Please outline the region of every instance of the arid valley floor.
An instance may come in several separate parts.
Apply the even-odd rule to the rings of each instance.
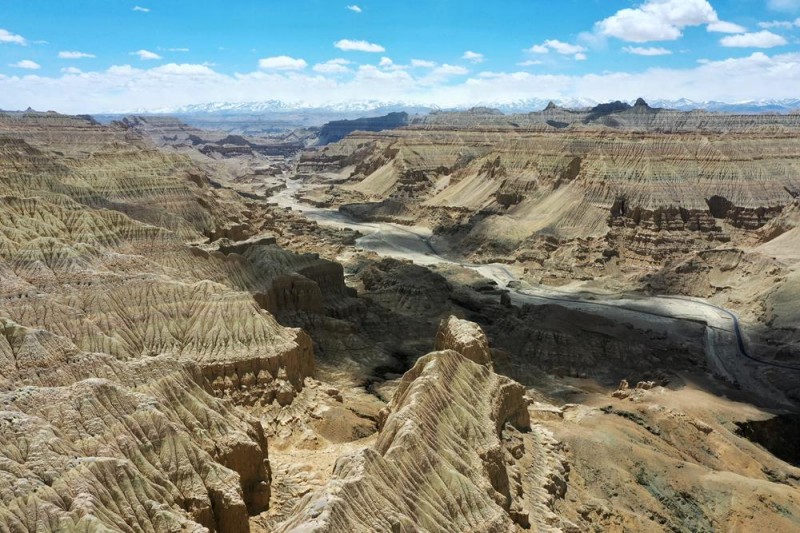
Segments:
[[[90,117],[31,112],[0,115],[0,531],[247,532],[798,531],[800,523],[800,114],[742,115],[656,109],[642,101],[571,110],[552,105],[540,112],[510,115],[487,109],[377,118],[263,136],[195,127],[166,116],[128,116],[101,123]]]

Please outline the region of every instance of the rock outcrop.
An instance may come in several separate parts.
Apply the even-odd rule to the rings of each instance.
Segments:
[[[261,422],[235,406],[289,404],[316,367],[312,341],[302,330],[281,326],[253,297],[269,289],[276,279],[300,269],[328,280],[313,268],[319,256],[304,257],[281,250],[268,239],[254,239],[249,246],[218,251],[204,241],[219,234],[246,236],[243,223],[255,214],[236,193],[208,187],[205,172],[188,157],[159,150],[131,128],[102,126],[88,119],[49,114],[0,115],[0,353],[1,455],[7,475],[0,479],[0,529],[23,531],[88,529],[249,531],[249,516],[268,508],[271,482],[266,437]]]
[[[404,112],[397,112],[378,117],[363,118],[352,120],[341,120],[329,122],[321,127],[319,131],[318,144],[323,145],[338,141],[355,131],[380,131],[393,129],[404,126],[408,123],[408,114]]]
[[[259,422],[212,395],[199,367],[163,355],[125,363],[105,354],[83,352],[68,340],[45,331],[26,328],[3,319],[0,340],[3,385],[0,442],[0,455],[9,467],[0,488],[0,525],[15,531],[31,531],[100,528],[155,531],[176,527],[199,531],[201,525],[213,531],[248,531],[248,512],[261,512],[269,505],[270,477],[266,438]]]
[[[654,269],[688,249],[711,246],[734,239],[769,222],[799,193],[797,132],[800,127],[796,116],[757,116],[745,118],[718,114],[684,113],[654,110],[642,104],[622,109],[597,110],[604,120],[619,120],[620,126],[611,129],[584,122],[587,112],[558,111],[571,115],[570,128],[537,127],[538,115],[514,116],[467,113],[434,113],[421,122],[396,130],[372,133],[357,132],[338,143],[302,156],[309,164],[315,157],[355,167],[346,185],[340,186],[332,203],[367,220],[429,223],[450,243],[484,261],[499,257],[532,264],[544,237],[581,245],[580,269],[571,264],[572,278],[587,272],[601,274],[605,262],[601,254],[604,248],[616,249],[618,261]],[[551,250],[543,257],[559,262]]]
[[[451,316],[441,322],[436,336],[434,349],[438,351],[449,350],[456,351],[468,359],[476,363],[490,366],[492,359],[488,341],[484,332],[477,324]]]
[[[376,444],[338,460],[330,482],[322,491],[309,495],[298,505],[293,518],[281,525],[279,531],[507,531],[516,527],[555,530],[560,522],[550,509],[565,494],[567,473],[555,449],[538,441],[547,438],[530,424],[523,387],[450,350],[426,355],[403,377],[388,408]]]
[[[770,327],[767,349],[748,337],[746,343],[787,366],[796,355],[798,213],[796,196],[796,119],[672,115],[640,101],[573,112],[551,106],[512,125],[500,112],[479,108],[452,117],[440,112],[409,127],[376,133],[357,133],[299,161],[299,172],[326,172],[306,180],[323,186],[305,196],[363,219],[430,223],[444,239],[425,240],[412,257],[467,250],[475,259],[520,263],[482,268],[449,262],[428,267],[353,249],[358,233],[316,224],[284,201],[300,182],[278,178],[292,163],[245,136],[199,132],[174,121],[145,117],[103,127],[89,118],[36,113],[0,114],[0,516],[2,531],[491,531],[793,529],[800,521],[793,442],[797,417],[767,413],[746,402],[776,399],[751,387],[756,382],[797,393],[795,374],[764,364],[762,378],[735,389],[709,375],[731,360],[714,361],[731,332],[715,331],[694,315],[669,319],[637,299],[539,297],[482,277],[528,276],[556,282],[605,274],[640,278],[647,290],[751,298],[761,314],[741,315]],[[275,190],[277,205],[263,202]]]

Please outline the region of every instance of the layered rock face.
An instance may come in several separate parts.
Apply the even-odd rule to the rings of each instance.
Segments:
[[[269,505],[270,477],[266,438],[259,422],[212,395],[200,369],[194,363],[181,363],[166,355],[124,362],[105,354],[83,352],[65,338],[4,320],[0,349],[3,361],[2,423],[0,454],[10,467],[2,487],[0,522],[13,531],[65,530],[108,527],[126,531],[159,531],[176,527],[199,531],[201,525],[213,531],[248,531],[248,511],[259,512]]]
[[[387,414],[375,444],[352,455],[339,458],[328,486],[304,499],[294,513],[295,517],[282,524],[279,531],[507,531],[519,526],[539,530],[555,529],[559,519],[550,511],[555,500],[563,496],[566,472],[554,453],[536,442],[537,432],[531,428],[523,387],[452,351],[442,351],[423,356],[402,379],[387,409]]]
[[[560,193],[567,199],[579,200],[584,208],[602,209],[598,222],[605,223],[608,217],[625,217],[638,224],[644,214],[674,208],[676,213],[652,222],[660,229],[667,229],[670,220],[701,230],[710,220],[691,220],[692,213],[704,213],[744,227],[761,225],[774,215],[769,209],[786,205],[800,189],[795,177],[798,146],[792,129],[767,133],[745,132],[730,136],[689,134],[669,136],[646,133],[581,130],[561,132],[533,132],[525,130],[453,131],[443,124],[439,129],[411,127],[389,133],[355,134],[339,145],[326,148],[322,155],[353,151],[356,145],[373,142],[376,148],[352,177],[353,189],[369,198],[409,200],[433,207],[466,208],[475,211],[492,206],[510,208],[507,216],[519,219],[525,206],[546,195]],[[570,235],[569,224],[552,230],[555,234]],[[570,210],[560,216],[564,222],[577,216]]]
[[[767,117],[751,117],[752,125],[743,125],[733,117],[718,114],[709,129],[682,125],[694,115],[668,112],[653,113],[674,124],[681,133],[664,134],[661,127],[648,122],[641,128],[626,124],[614,129],[582,124],[563,129],[526,127],[523,117],[498,115],[434,114],[419,124],[389,132],[352,134],[348,139],[304,158],[327,160],[341,158],[342,164],[357,164],[340,202],[369,201],[372,208],[358,211],[366,218],[386,218],[391,201],[397,221],[429,221],[473,251],[519,256],[528,250],[528,241],[542,234],[559,240],[592,239],[605,240],[626,257],[649,256],[650,247],[670,257],[698,241],[725,242],[732,231],[757,229],[776,216],[800,191],[796,117],[776,117],[772,126]],[[484,244],[489,239],[496,241],[493,251]]]
[[[205,130],[193,127],[176,118],[161,116],[134,116],[123,117],[117,124],[137,132],[143,133],[155,140],[158,145],[180,149],[189,147],[207,156],[214,158],[249,157],[289,157],[305,147],[307,142],[303,137],[293,133],[285,133],[269,137],[262,136],[256,137],[230,133],[225,133],[214,127]],[[277,158],[269,162],[278,162]]]
[[[400,112],[402,113],[390,113],[386,116],[346,120],[333,121],[326,124],[319,130],[319,144],[323,145],[338,141],[355,131],[379,131],[393,129],[404,126],[408,123],[408,113]]]
[[[192,133],[160,152],[141,133],[161,129],[160,142],[183,130],[170,121],[101,126],[88,119],[47,114],[0,115],[0,339],[0,531],[112,530],[131,531],[511,531],[791,529],[799,524],[798,471],[741,436],[747,436],[792,462],[791,442],[775,435],[797,421],[729,400],[745,393],[717,383],[706,373],[705,324],[637,313],[606,317],[596,308],[569,309],[553,305],[511,306],[508,291],[455,263],[429,268],[353,250],[354,233],[318,226],[298,213],[266,204],[260,194],[276,184],[248,172],[268,155],[180,146]],[[525,261],[593,261],[594,252],[612,264],[629,253],[612,240],[646,227],[660,238],[694,231],[714,241],[751,239],[753,250],[707,249],[648,278],[651,286],[733,287],[738,271],[763,284],[781,278],[764,302],[777,332],[791,338],[796,274],[774,262],[796,260],[797,206],[755,214],[770,221],[753,231],[738,203],[710,200],[707,215],[683,220],[683,211],[633,209],[610,194],[601,249],[582,255],[590,239],[548,237],[519,247]],[[359,216],[431,220],[466,244],[473,224],[489,223],[528,201],[524,187],[499,189],[485,207],[464,173],[475,166],[491,181],[509,179],[503,156],[474,155],[475,145],[453,140],[455,167],[407,168],[394,188],[392,160],[435,157],[442,146],[382,147],[374,138],[348,155],[333,146],[321,165],[349,165],[394,195],[377,209],[370,201],[350,208]],[[584,161],[565,158],[558,191],[579,182],[621,181],[609,175],[597,181],[582,176]],[[428,204],[460,178],[467,193],[462,207]],[[593,125],[591,142],[632,143],[637,139],[601,135]],[[642,386],[611,394],[611,388],[624,379]],[[718,396],[692,387],[695,377],[706,387],[723,386]],[[233,135],[219,145],[252,148]],[[653,229],[679,222],[696,229]],[[613,168],[614,158],[595,153],[596,159]],[[600,121],[617,111],[593,110]],[[760,267],[778,268],[755,276]]]
[[[233,405],[288,404],[315,368],[312,340],[299,329],[282,327],[253,297],[274,287],[277,279],[298,270],[313,271],[319,257],[291,254],[266,241],[225,254],[211,245],[189,246],[241,226],[254,213],[236,194],[210,187],[202,169],[183,156],[161,152],[131,129],[101,126],[88,119],[50,114],[0,115],[0,287],[0,384],[3,407],[0,453],[9,468],[0,486],[2,528],[18,531],[112,528],[127,531],[201,530],[248,531],[249,515],[267,509],[270,497],[270,470],[265,433],[260,422]]]
[[[506,115],[497,110],[481,107],[462,112],[435,111],[413,123],[424,125],[444,125],[458,129],[469,129],[478,127],[510,129],[515,128],[551,130],[601,127],[611,129],[641,131],[656,131],[665,133],[682,132],[726,132],[786,127],[795,128],[800,127],[800,119],[797,114],[734,114],[696,110],[687,112],[668,109],[650,107],[641,97],[632,105],[619,101],[604,103],[591,108],[573,109],[563,108],[551,102],[543,111]]]
[[[763,244],[780,235],[780,226],[797,214],[780,215],[800,194],[800,126],[796,115],[737,116],[698,112],[685,113],[652,109],[642,102],[633,107],[612,105],[592,110],[570,111],[554,107],[528,115],[505,115],[479,110],[462,113],[434,113],[404,128],[376,133],[356,132],[340,142],[304,155],[300,166],[313,175],[315,161],[344,169],[349,178],[326,189],[328,203],[357,219],[426,225],[434,230],[433,245],[440,253],[479,263],[505,263],[518,267],[527,282],[557,286],[577,281],[624,290],[633,289],[714,298],[765,326],[771,319],[764,302],[771,298],[771,286],[754,282],[765,278],[746,275],[764,269],[776,284],[790,282],[798,259],[775,260],[777,248]],[[723,250],[746,255],[745,268],[728,268]],[[704,277],[707,271],[715,272],[713,280]],[[316,181],[324,181],[325,174],[317,173]]]

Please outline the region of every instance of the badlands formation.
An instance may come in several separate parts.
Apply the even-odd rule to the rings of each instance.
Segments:
[[[639,101],[574,112],[551,106],[539,114],[503,115],[486,109],[356,123],[383,131],[357,131],[347,122],[266,139],[207,132],[164,117],[130,117],[108,125],[53,113],[0,113],[0,531],[255,531],[569,531],[793,531],[800,528],[799,308],[800,284],[800,142],[798,116],[733,116],[656,110]]]

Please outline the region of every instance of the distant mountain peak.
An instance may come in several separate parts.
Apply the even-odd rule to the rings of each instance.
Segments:
[[[226,114],[230,115],[280,113],[299,113],[365,114],[384,115],[392,112],[425,113],[438,110],[461,111],[472,109],[489,109],[506,114],[521,113],[544,110],[549,111],[560,109],[589,109],[612,104],[621,108],[627,106],[642,110],[662,108],[686,111],[693,110],[701,110],[738,113],[789,113],[800,109],[800,99],[744,101],[734,102],[704,101],[696,101],[684,98],[673,100],[655,100],[650,104],[640,97],[633,104],[623,101],[601,103],[591,99],[581,98],[546,99],[532,98],[509,101],[476,101],[467,105],[441,106],[427,102],[415,101],[394,101],[366,100],[320,104],[313,104],[301,101],[293,102],[274,100],[243,102],[211,102],[150,111],[159,114]]]

